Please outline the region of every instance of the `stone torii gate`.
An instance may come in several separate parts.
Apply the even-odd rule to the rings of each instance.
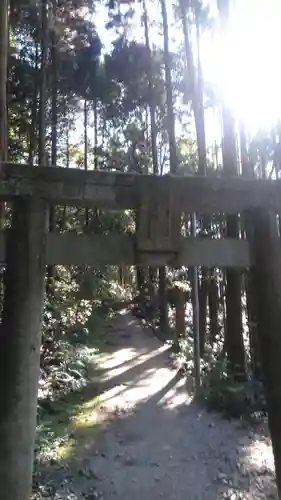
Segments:
[[[44,296],[45,264],[79,265],[84,264],[95,266],[106,264],[118,265],[183,266],[232,267],[251,268],[255,282],[259,336],[262,347],[265,383],[278,484],[281,489],[281,434],[279,430],[281,419],[281,255],[275,213],[281,213],[281,181],[187,177],[171,176],[158,177],[149,175],[127,174],[92,171],[2,163],[0,173],[0,200],[12,202],[12,220],[10,228],[0,232],[0,261],[6,265],[5,294],[1,329],[0,366],[0,500],[28,500],[31,483],[37,407],[37,390],[40,356],[40,327]],[[47,233],[48,205],[69,205],[115,209],[138,209],[139,221],[135,234],[112,234],[107,236]],[[226,238],[221,239],[181,237],[181,216],[191,212],[199,214],[226,213],[247,213],[250,229],[247,240]]]

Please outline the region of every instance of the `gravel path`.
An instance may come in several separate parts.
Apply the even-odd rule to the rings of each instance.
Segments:
[[[100,437],[89,446],[83,459],[74,459],[71,465],[48,472],[58,475],[61,485],[52,498],[71,499],[86,498],[90,499],[99,498],[106,500],[155,500],[161,498],[169,500],[181,500],[254,499],[277,498],[274,485],[273,459],[269,439],[243,427],[237,422],[233,423],[205,411],[193,402],[187,391],[185,382],[172,366],[167,346],[163,346],[152,334],[127,313],[120,316],[108,332],[109,338],[115,345],[113,354],[107,355],[100,367],[102,378],[101,410],[107,423]],[[78,460],[82,467],[77,471]]]

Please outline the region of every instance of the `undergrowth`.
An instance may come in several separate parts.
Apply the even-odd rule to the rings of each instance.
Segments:
[[[89,417],[90,413],[98,409],[99,402],[97,385],[91,384],[89,387],[85,386],[81,391],[70,393],[64,398],[53,403],[51,408],[42,413],[38,423],[35,452],[37,461],[43,462],[48,461],[54,462],[68,457],[71,453],[71,448],[76,447],[77,441],[76,432],[82,421],[84,426]],[[99,427],[98,422],[93,417],[91,420],[91,431],[96,431]]]
[[[67,454],[72,445],[74,431],[79,426],[78,421],[84,418],[90,423],[89,413],[98,407],[98,385],[97,366],[103,356],[112,350],[112,346],[106,339],[105,333],[107,325],[118,309],[118,304],[126,299],[126,292],[114,282],[102,281],[102,278],[95,279],[94,274],[86,273],[86,278],[91,279],[88,288],[95,291],[97,298],[85,298],[85,283],[81,269],[65,269],[58,266],[56,279],[52,293],[46,301],[43,318],[43,327],[40,374],[38,397],[38,409],[36,451],[36,461],[52,459],[54,460]],[[95,418],[93,418],[93,429],[98,427]]]
[[[85,327],[87,331],[87,346],[77,342],[73,342],[73,338],[67,337],[54,346],[53,359],[49,353],[51,365],[46,365],[41,370],[38,404],[38,418],[36,448],[36,460],[42,461],[51,459],[56,460],[66,455],[74,444],[74,431],[77,426],[78,417],[88,414],[89,410],[98,407],[98,385],[94,378],[95,371],[97,364],[106,351],[110,349],[105,340],[104,331],[106,318],[94,311],[89,317]],[[54,359],[59,361],[55,367],[52,363]],[[87,408],[83,408],[86,403],[91,405]],[[93,422],[93,427],[96,427],[96,422]]]
[[[198,397],[203,401],[207,408],[212,411],[218,411],[227,417],[238,418],[245,418],[253,420],[258,420],[266,416],[266,405],[262,383],[250,375],[244,382],[233,380],[226,372],[226,362],[218,360],[213,365],[211,369],[203,372],[201,390]]]
[[[249,419],[252,421],[258,421],[265,418],[267,413],[265,398],[262,382],[258,380],[250,373],[248,373],[246,380],[238,382],[227,373],[227,359],[224,351],[222,339],[218,339],[214,345],[206,345],[204,358],[201,361],[201,387],[199,392],[196,397],[210,411],[218,411],[226,417]],[[176,355],[178,367],[189,377],[194,375],[193,337],[190,335],[184,340],[180,341],[178,351]]]

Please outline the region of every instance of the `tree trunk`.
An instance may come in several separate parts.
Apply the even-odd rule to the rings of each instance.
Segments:
[[[244,380],[245,376],[245,356],[243,338],[242,315],[241,292],[241,272],[234,268],[226,268],[226,347],[228,359],[228,367],[230,375],[235,377],[238,380]],[[237,164],[236,143],[235,128],[234,121],[227,108],[223,106],[223,163],[225,174],[229,176],[237,176]],[[239,238],[239,221],[237,215],[227,215],[226,220],[226,236],[230,238]]]
[[[256,299],[256,305],[258,328],[258,335],[260,341],[264,384],[268,408],[268,416],[275,462],[276,474],[279,497],[281,499],[281,430],[280,426],[281,418],[281,337],[280,333],[281,317],[281,262],[280,241],[278,234],[276,216],[259,208],[252,216],[253,235],[252,248],[255,260],[253,271]]]
[[[198,310],[199,312],[199,307],[198,276],[195,267],[191,267],[189,273],[190,271],[191,291],[192,295],[193,317],[193,330],[194,340],[193,345],[194,353],[193,351],[194,361],[194,367],[195,387],[197,393],[200,389],[201,381],[201,377],[200,354],[200,336],[199,317]]]
[[[249,334],[250,349],[251,367],[252,373],[259,379],[261,375],[260,348],[258,339],[257,326],[254,280],[253,272],[251,269],[244,274],[247,306],[247,310]],[[240,132],[240,149],[242,169],[242,174],[244,178],[252,179],[255,177],[254,170],[249,160],[245,130],[241,124],[239,132]],[[252,223],[251,218],[248,213],[243,214],[244,231],[249,241],[252,239]]]
[[[281,130],[280,123],[277,127],[277,131],[278,137],[278,146],[275,141],[275,157],[273,163],[273,167],[275,172],[276,178],[277,179],[278,179],[281,171]],[[278,222],[279,234],[281,237],[281,214],[279,211],[278,218]]]
[[[7,159],[7,88],[6,90],[7,82],[7,68],[8,46],[8,0],[2,0],[0,7],[0,161]],[[0,229],[4,227],[5,221],[5,202],[0,202]]]
[[[261,357],[259,341],[258,337],[257,324],[256,306],[255,295],[255,282],[252,270],[249,270],[245,275],[245,284],[247,303],[247,308],[248,324],[249,332],[250,352],[251,368],[252,372],[257,379],[260,379],[261,375]]]
[[[218,293],[218,288],[215,274],[213,274],[210,278],[209,284],[208,297],[209,306],[210,326],[210,340],[213,345],[214,341],[215,343],[216,337],[219,331],[218,324],[218,304],[219,300]]]
[[[243,337],[242,316],[241,291],[241,272],[234,268],[226,268],[226,321],[226,348],[228,359],[228,368],[229,374],[239,380],[244,380],[245,376],[245,357]],[[225,174],[229,176],[237,176],[237,164],[236,143],[235,128],[234,121],[227,108],[223,106],[223,163]],[[239,238],[239,221],[237,215],[226,215],[226,236],[230,238]]]
[[[173,100],[173,93],[171,71],[171,57],[169,49],[169,31],[166,4],[166,0],[160,0],[161,9],[163,26],[163,48],[164,56],[165,76],[166,98],[167,120],[167,129],[169,144],[169,153],[170,171],[173,175],[177,172],[178,168],[177,150],[175,132],[175,120]],[[160,327],[165,330],[169,326],[168,317],[168,308],[166,282],[166,269],[161,267],[159,270],[159,303],[160,323]]]
[[[47,163],[46,158],[46,120],[47,94],[47,52],[48,48],[47,27],[47,0],[42,0],[41,7],[41,56],[40,79],[40,91],[39,114],[39,139],[38,156],[39,164],[43,165]]]
[[[8,45],[8,0],[3,0],[0,4],[0,162],[8,159],[8,129],[7,116],[8,118],[7,109],[7,71]],[[0,230],[4,228],[5,224],[5,208],[6,204],[2,201],[0,204]],[[0,312],[2,311],[4,290],[3,289],[3,268],[0,271]]]
[[[155,286],[157,279],[157,268],[150,266],[148,271],[149,277],[149,282],[153,289],[155,294]]]
[[[14,203],[11,228],[8,233],[7,252],[7,267],[5,277],[5,291],[2,321],[0,332],[1,341],[0,358],[0,398],[1,402],[0,419],[0,500],[25,500],[29,499],[32,477],[33,455],[36,425],[37,403],[37,390],[40,360],[40,325],[44,294],[46,212],[43,202],[32,200],[25,200],[18,198]]]
[[[69,130],[67,127],[66,134],[66,168],[69,168],[70,166],[70,153],[69,134]],[[66,221],[67,209],[66,205],[64,205],[63,210],[62,221],[62,225],[63,229],[66,229]]]
[[[203,79],[200,55],[200,40],[199,17],[198,6],[196,3],[195,10],[197,45],[197,76],[195,67],[191,41],[189,34],[189,29],[187,21],[187,4],[184,0],[180,0],[179,4],[183,31],[186,62],[191,87],[192,105],[194,117],[197,143],[198,163],[198,171],[200,175],[206,176],[206,145],[205,122],[203,99]],[[192,294],[193,308],[193,325],[194,333],[199,324],[199,332],[195,333],[195,337],[199,337],[199,343],[200,355],[203,356],[205,340],[206,324],[207,291],[205,285],[205,280],[206,272],[202,267],[202,281],[200,289],[199,284],[198,268],[193,269],[193,278],[192,285],[195,289]],[[202,217],[202,227],[203,231],[208,230],[208,218]],[[194,226],[193,236],[196,236],[196,231]],[[196,214],[194,214],[193,218],[196,223]],[[197,353],[197,348],[195,345],[195,350]],[[195,295],[199,292],[199,296]]]
[[[208,281],[207,270],[203,268],[201,283],[199,290],[199,326],[200,348],[200,356],[203,357],[204,353],[206,335],[207,323],[207,310],[208,288]]]
[[[177,345],[180,339],[185,337],[185,313],[186,305],[184,292],[181,288],[177,287],[175,288],[176,308],[175,322],[176,336],[176,343]]]
[[[175,119],[173,101],[173,94],[171,72],[171,58],[169,48],[169,33],[167,13],[166,4],[166,0],[160,0],[162,15],[163,26],[164,54],[165,76],[166,93],[167,109],[167,129],[169,141],[170,165],[170,173],[176,173],[178,169],[177,151],[175,133]]]
[[[219,284],[219,303],[222,313],[222,324],[224,335],[225,338],[226,336],[226,305],[225,301],[226,283],[226,275],[225,270],[222,270],[222,279],[220,283]]]
[[[84,105],[84,170],[87,171],[88,169],[88,104],[86,99],[85,98]],[[89,225],[89,211],[87,207],[85,209],[85,225],[87,229]]]
[[[137,286],[139,292],[141,292],[143,290],[146,280],[145,276],[145,272],[144,268],[140,266],[136,266],[136,270]]]
[[[98,168],[99,163],[98,158],[98,98],[94,96],[93,103],[94,127],[94,169],[97,170]],[[99,223],[99,211],[97,208],[93,208],[92,215],[91,229],[95,232],[98,227]]]
[[[3,160],[6,158],[7,150],[7,92],[6,86],[7,84],[7,66],[8,44],[8,0],[2,0],[0,7],[0,75],[0,142],[0,159]]]
[[[152,160],[153,168],[153,174],[158,176],[159,172],[158,166],[157,145],[157,135],[156,116],[155,118],[156,111],[155,106],[154,83],[153,78],[152,57],[149,38],[148,17],[146,5],[145,0],[143,0],[142,7],[143,5],[143,14],[144,24],[145,38],[146,48],[149,55],[149,59],[147,68],[147,72],[149,93],[149,101],[150,121],[151,143]]]
[[[167,331],[169,325],[168,316],[168,304],[167,297],[166,274],[166,268],[164,267],[160,267],[159,270],[159,290],[158,294],[159,298],[159,324],[160,328],[163,332]]]
[[[93,105],[94,123],[94,169],[97,170],[98,168],[98,109],[97,105],[98,103],[98,99],[95,97],[93,101]]]
[[[241,272],[234,268],[226,268],[226,347],[228,359],[228,368],[229,374],[238,380],[244,380],[245,376],[245,356],[243,338],[242,315],[241,292]],[[236,142],[235,123],[229,109],[223,104],[222,109],[223,145],[222,146],[223,166],[226,177],[234,177],[238,175],[237,161]],[[226,218],[226,236],[232,238],[239,238],[239,221],[237,215],[228,215]],[[222,35],[226,28],[229,15],[229,0],[224,1],[218,0],[218,7],[220,15]]]
[[[153,74],[152,61],[152,56],[151,52],[149,36],[148,17],[146,4],[145,0],[143,0],[142,5],[143,10],[144,28],[145,42],[147,51],[149,55],[148,59],[147,72],[148,83],[149,93],[149,105],[150,125],[151,147],[153,174],[158,176],[159,172],[158,166],[157,145],[157,133],[156,116],[154,88]],[[155,288],[157,272],[156,268],[150,267],[149,270],[149,279],[155,294]]]
[[[37,145],[37,125],[38,91],[38,76],[39,70],[38,66],[39,58],[39,49],[38,44],[36,41],[35,58],[35,76],[33,80],[33,95],[32,106],[31,117],[29,145],[29,154],[28,161],[31,166],[34,162],[34,158],[37,150],[38,143]]]
[[[229,374],[239,381],[245,379],[245,355],[243,337],[242,317],[241,294],[241,272],[234,268],[226,268],[226,325],[226,348],[228,359],[228,368]],[[238,221],[236,215],[227,216],[227,237],[231,237],[234,238],[238,236]]]
[[[122,266],[118,266],[118,280],[120,285],[123,286],[124,284],[124,277],[123,268]]]
[[[52,0],[53,20],[54,25],[52,33],[52,46],[51,50],[52,64],[52,88],[51,111],[51,165],[56,167],[57,163],[57,135],[58,115],[57,111],[58,83],[57,52],[57,47],[56,24],[55,22],[56,18],[56,11],[57,5],[56,0]],[[49,265],[47,269],[47,294],[51,294],[53,290],[53,282],[55,275],[55,266]],[[54,205],[50,206],[49,224],[49,228],[50,232],[55,231],[56,227],[56,210]]]

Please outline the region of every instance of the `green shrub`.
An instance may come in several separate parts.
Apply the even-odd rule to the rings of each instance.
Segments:
[[[222,412],[226,417],[238,418],[242,417],[253,418],[266,414],[266,405],[262,383],[254,378],[250,378],[244,382],[237,382],[227,375],[226,370],[226,360],[215,362],[210,370],[205,372],[203,375],[202,385],[199,397],[204,403],[209,410]]]

